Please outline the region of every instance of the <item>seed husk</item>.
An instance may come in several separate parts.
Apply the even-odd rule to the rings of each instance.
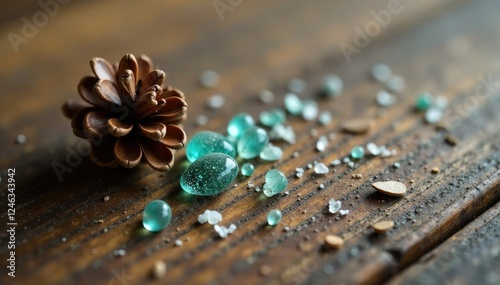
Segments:
[[[160,279],[164,277],[167,272],[167,264],[166,266],[164,261],[159,260],[155,262],[155,265],[153,265],[153,269],[151,272],[152,277],[155,279]]]
[[[163,261],[159,260],[161,261],[156,261],[153,267],[152,272],[152,277],[155,279],[159,279],[163,278],[166,274],[167,269],[166,265]]]
[[[445,139],[445,142],[450,145],[453,146],[457,145],[458,142],[458,138],[454,136],[450,135],[447,135]]]
[[[394,222],[392,221],[381,221],[372,225],[372,227],[375,231],[376,232],[380,234],[381,233],[383,233],[393,228],[394,226]]]
[[[364,133],[374,126],[375,122],[372,118],[365,117],[363,118],[358,118],[347,120],[342,123],[342,129],[347,132],[351,133],[356,134]]]
[[[336,249],[335,250],[340,248],[343,246],[344,242],[343,238],[340,237],[335,235],[328,235],[326,236],[325,237],[324,244],[326,248],[332,249]]]
[[[269,266],[265,265],[264,265],[260,267],[260,274],[264,276],[266,276],[270,274],[271,272],[271,268]]]
[[[391,196],[399,197],[404,196],[407,190],[407,188],[403,183],[396,181],[380,181],[372,184],[373,187],[378,191],[384,194]]]

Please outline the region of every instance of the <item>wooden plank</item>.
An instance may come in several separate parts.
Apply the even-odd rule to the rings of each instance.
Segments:
[[[458,232],[452,236],[439,246],[428,253],[421,258],[414,264],[400,274],[391,279],[388,284],[472,284],[496,284],[500,283],[500,247],[498,242],[500,231],[500,204],[497,204]]]
[[[185,125],[189,136],[202,129],[192,126],[196,113],[210,116],[209,129],[223,131],[230,116],[240,110],[256,115],[272,106],[256,103],[255,94],[262,87],[276,90],[280,99],[287,79],[298,75],[308,81],[307,97],[313,97],[323,75],[334,72],[346,80],[346,92],[336,100],[320,100],[320,107],[334,112],[334,120],[328,127],[296,118],[290,120],[298,136],[298,143],[291,145],[282,144],[285,153],[282,161],[270,164],[255,161],[258,167],[251,181],[262,186],[264,173],[273,166],[281,170],[290,178],[289,194],[269,199],[246,188],[247,179],[237,178],[237,186],[214,198],[197,198],[182,194],[177,180],[186,166],[183,150],[178,154],[175,168],[169,174],[159,174],[144,167],[133,170],[97,170],[86,158],[60,183],[49,166],[52,161],[65,161],[66,145],[75,146],[77,141],[71,136],[67,122],[57,116],[60,102],[74,92],[74,82],[62,81],[61,93],[50,93],[51,84],[37,83],[18,90],[19,85],[7,83],[22,76],[23,70],[12,63],[17,61],[33,68],[28,77],[32,79],[44,71],[31,56],[50,54],[48,49],[34,50],[41,45],[34,42],[17,58],[8,60],[13,72],[0,71],[0,81],[10,92],[0,98],[1,107],[11,104],[20,93],[40,88],[45,100],[37,98],[31,106],[23,98],[19,107],[6,110],[1,116],[0,125],[6,136],[0,139],[7,147],[1,153],[3,169],[14,165],[18,171],[19,267],[21,283],[115,283],[142,284],[151,280],[150,271],[155,261],[162,260],[168,265],[168,276],[157,283],[197,284],[212,283],[260,284],[265,283],[313,283],[378,284],[410,265],[500,200],[498,169],[500,137],[498,131],[500,102],[495,92],[480,98],[474,92],[484,78],[500,69],[494,58],[500,46],[499,38],[491,37],[499,23],[495,16],[495,1],[483,0],[456,6],[444,2],[419,1],[401,17],[395,17],[388,28],[351,62],[347,63],[337,47],[338,42],[349,41],[353,35],[345,32],[370,20],[370,9],[383,9],[386,1],[373,1],[372,6],[362,6],[359,1],[332,7],[329,1],[305,2],[274,1],[267,4],[245,2],[226,19],[223,26],[214,15],[206,12],[212,6],[191,3],[171,5],[173,18],[158,17],[165,12],[157,7],[140,16],[147,18],[149,27],[178,23],[187,10],[202,24],[195,25],[185,18],[177,43],[162,37],[155,47],[145,47],[151,34],[141,34],[131,49],[152,51],[162,64],[172,66],[171,80],[187,91],[191,119]],[[351,148],[371,141],[398,149],[397,156],[385,159],[365,158],[352,169],[343,164],[324,177],[316,177],[309,169],[302,179],[294,178],[294,169],[316,161],[328,162],[348,155]],[[446,120],[451,123],[449,132],[460,139],[454,148],[443,142],[447,132],[438,132],[422,122],[422,116],[411,111],[415,93],[426,89],[444,95],[451,101]],[[367,79],[367,68],[380,61],[386,62],[407,79],[407,89],[399,98],[398,106],[381,112],[374,105],[374,93],[382,87]],[[69,41],[56,64],[85,62],[79,59],[100,50],[92,44],[116,31],[119,43],[127,33],[117,29],[126,22],[98,30],[102,23],[95,22],[88,28],[97,31],[83,40]],[[143,231],[140,221],[144,204],[153,199],[164,199],[172,205],[175,217],[169,229],[154,235]],[[196,89],[194,71],[206,67],[220,70],[223,84],[216,90],[228,94],[226,107],[219,112],[205,110],[204,101],[214,91]],[[88,14],[105,15],[117,6],[103,2],[68,10],[47,27],[46,38],[53,39],[64,30],[64,23],[76,23]],[[197,224],[196,217],[206,208],[220,210],[225,224],[235,223],[239,229],[225,240],[219,239],[210,226]],[[356,136],[340,133],[340,123],[345,119],[362,115],[376,116],[376,126],[368,135]],[[389,198],[376,193],[370,183],[385,179],[401,180],[411,188],[404,198]],[[322,250],[322,238],[328,233],[342,235],[346,241],[345,247],[336,253]],[[334,132],[338,135],[325,152],[319,153],[314,149],[315,138],[309,134],[314,127],[321,136]],[[328,199],[341,199],[351,214],[338,220],[326,212]],[[373,234],[370,224],[388,218],[396,221],[396,228],[381,236]],[[284,214],[283,222],[275,228],[265,227],[265,215],[272,208],[281,208]],[[53,79],[65,73],[76,78],[89,71],[76,65],[52,73],[43,79]],[[19,131],[29,134],[27,145],[20,146],[10,143]],[[440,15],[415,26],[431,8]],[[240,38],[251,30],[263,31],[257,39]],[[130,12],[142,7],[142,3],[129,3],[122,8]],[[116,46],[107,43],[103,56],[114,55]],[[126,249],[126,256],[116,258],[112,252],[117,249]],[[78,44],[88,47],[88,51],[75,57]],[[449,25],[470,18],[465,27]],[[185,241],[182,247],[172,245],[176,238]],[[435,165],[442,170],[437,175],[429,172]],[[263,265],[271,270],[266,276],[260,273]],[[364,174],[362,179],[350,179],[356,173]],[[309,20],[307,27],[299,20],[302,16]],[[467,109],[474,99],[476,110]],[[480,47],[471,48],[474,42],[482,42]],[[325,190],[318,190],[319,183],[325,183]],[[443,12],[439,7],[454,7]],[[403,166],[394,169],[395,161]]]

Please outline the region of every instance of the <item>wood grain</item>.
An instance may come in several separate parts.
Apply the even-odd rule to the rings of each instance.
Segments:
[[[498,232],[495,226],[500,198],[500,100],[498,92],[482,85],[485,80],[499,80],[500,71],[498,27],[494,0],[468,1],[422,1],[404,2],[403,13],[392,16],[391,23],[347,63],[338,46],[341,42],[353,43],[353,27],[361,27],[374,18],[369,12],[387,9],[387,1],[295,1],[244,1],[220,21],[211,2],[179,1],[126,1],[122,3],[95,1],[74,6],[70,2],[15,55],[7,42],[0,44],[6,68],[0,69],[0,83],[5,92],[0,97],[1,160],[2,186],[0,196],[6,202],[5,176],[7,167],[16,167],[18,284],[142,284],[151,282],[161,284],[351,284],[419,284],[421,272],[432,280],[469,280],[487,268],[461,272],[468,262],[451,263],[451,270],[444,274],[431,269],[433,264],[441,266],[454,257],[447,253],[460,247],[457,240],[498,244]],[[223,132],[230,116],[243,110],[257,117],[260,112],[281,105],[286,83],[292,77],[301,77],[309,84],[302,97],[318,100],[321,110],[331,110],[334,120],[326,126],[296,118],[288,119],[297,134],[297,144],[280,144],[285,152],[281,161],[267,164],[255,159],[256,171],[250,179],[238,177],[235,185],[216,198],[194,197],[183,193],[177,181],[188,164],[183,150],[177,153],[175,167],[165,175],[141,166],[131,170],[97,169],[86,156],[59,182],[50,164],[56,161],[63,163],[80,141],[71,134],[70,124],[60,113],[60,105],[69,98],[76,98],[76,85],[81,76],[91,73],[87,61],[95,55],[114,60],[127,52],[146,53],[168,73],[167,81],[187,94],[189,118],[185,125],[188,136],[205,129]],[[398,153],[388,159],[366,156],[351,168],[342,163],[325,176],[317,176],[309,169],[301,179],[294,177],[295,169],[317,161],[325,163],[348,156],[352,147],[369,143],[384,144]],[[406,79],[406,86],[395,107],[380,110],[375,103],[375,93],[383,87],[368,77],[369,67],[383,61]],[[416,93],[427,90],[447,97],[450,103],[444,120],[449,130],[437,130],[411,109]],[[146,233],[141,224],[142,210],[151,199],[163,199],[171,205],[175,216],[169,228],[157,234]],[[268,198],[246,187],[248,180],[261,187],[267,170],[277,167],[289,177],[288,194]],[[209,225],[198,225],[196,217],[206,209],[218,210],[223,216],[223,225],[236,224],[239,228],[226,239],[220,239]],[[331,72],[343,77],[346,87],[341,97],[331,100],[315,97],[323,77]],[[342,121],[363,116],[374,117],[376,126],[366,135],[353,135],[341,132]],[[386,179],[402,181],[409,189],[403,198],[383,196],[370,186],[372,182]],[[208,67],[221,73],[221,85],[214,89],[202,89],[196,85],[197,74]],[[226,104],[222,110],[208,110],[204,104],[209,96],[219,92],[226,95]],[[345,218],[326,212],[329,198],[339,199],[350,212]],[[323,240],[328,233],[343,237],[346,245],[338,251],[324,249]],[[283,211],[283,222],[274,228],[266,226],[266,214],[277,207]],[[263,87],[274,91],[278,98],[271,106],[258,102],[257,93]],[[167,263],[167,277],[154,281],[150,272],[158,259]],[[317,137],[333,133],[337,136],[323,153],[314,150]],[[376,234],[370,225],[388,219],[395,221],[395,227],[384,234]],[[0,24],[0,33],[20,29],[19,22],[15,19]],[[201,113],[210,118],[208,126],[195,127],[194,118]],[[27,135],[27,142],[21,146],[13,142],[19,132]],[[447,133],[458,137],[457,146],[448,145],[445,140]],[[494,237],[488,238],[472,234],[479,227]],[[497,260],[478,251],[469,251],[483,260]],[[113,250],[126,249],[126,256],[116,257]],[[0,247],[0,256],[7,256],[6,246]],[[429,260],[429,256],[438,256],[426,265],[418,265]],[[352,179],[351,174],[362,174],[362,179]],[[439,167],[440,173],[431,174],[432,167]],[[184,242],[179,248],[173,242],[178,239]],[[6,213],[0,213],[0,221],[6,221]],[[270,268],[270,273],[262,274],[262,267]],[[317,129],[318,136],[311,135],[311,129]]]
[[[428,253],[421,258],[412,266],[388,283],[390,284],[468,284],[472,281],[478,284],[495,284],[498,280],[500,265],[499,247],[498,243],[500,223],[500,204],[496,204],[486,212],[477,218],[471,223],[448,239],[438,247]]]

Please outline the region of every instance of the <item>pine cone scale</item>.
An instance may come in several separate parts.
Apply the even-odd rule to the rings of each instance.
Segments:
[[[108,80],[100,80],[94,85],[93,89],[93,93],[99,97],[102,101],[106,102],[109,107],[109,104],[114,104],[119,106],[123,105],[117,88],[114,83]]]
[[[100,107],[104,109],[108,107],[108,104],[100,99],[99,97],[95,96],[93,92],[93,88],[98,81],[98,79],[94,77],[87,76],[83,78],[82,79],[78,86],[78,90],[81,98],[85,101],[92,105]]]
[[[109,133],[108,130],[107,123],[108,119],[106,115],[96,110],[97,111],[91,111],[86,114],[83,120],[83,131],[91,137],[101,137],[105,136]]]
[[[138,65],[138,73],[136,77],[137,81],[142,80],[145,76],[151,72],[153,68],[153,64],[152,60],[148,57],[144,55],[142,55],[137,59]]]
[[[114,156],[117,162],[122,166],[126,168],[132,168],[138,165],[142,157],[142,153],[141,146],[138,139],[136,137],[128,136],[124,136],[126,137],[121,137],[117,139],[113,150]]]
[[[173,166],[174,162],[174,157],[173,153],[171,149],[167,148],[162,144],[158,142],[147,139],[141,139],[141,144],[143,155],[144,160],[154,169],[160,171],[167,171]]]
[[[112,136],[117,137],[121,137],[126,135],[132,131],[133,127],[133,125],[119,120],[120,119],[114,118],[110,118],[107,122],[108,131]]]
[[[91,68],[95,76],[100,80],[105,79],[112,81],[114,83],[116,83],[116,73],[114,67],[106,60],[105,59],[96,57],[97,58],[93,58],[90,62]]]
[[[164,124],[156,122],[152,122],[148,123],[139,123],[137,124],[138,128],[142,133],[142,134],[151,139],[156,141],[161,139],[165,137],[167,131],[167,127]]]
[[[126,70],[130,70],[134,76],[134,78],[137,78],[138,72],[138,64],[136,59],[134,55],[130,54],[126,54],[122,59],[119,64],[117,74],[121,76],[122,75],[123,75]],[[135,80],[134,82],[134,86],[136,84]]]
[[[180,149],[184,147],[187,141],[187,138],[185,133],[181,128],[176,125],[166,125],[166,129],[167,128],[165,137],[159,140],[160,143],[165,146],[172,149]]]

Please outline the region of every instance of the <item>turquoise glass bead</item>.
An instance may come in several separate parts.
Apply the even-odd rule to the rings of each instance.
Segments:
[[[254,165],[250,163],[246,163],[242,165],[241,170],[242,175],[249,177],[250,176],[254,173]]]
[[[143,226],[148,230],[153,232],[157,232],[162,230],[171,223],[172,215],[172,211],[170,206],[165,202],[161,200],[153,200],[147,204],[144,210],[143,215]]]
[[[259,156],[262,160],[269,161],[276,161],[281,159],[283,155],[283,152],[281,148],[280,147],[279,147],[271,144],[267,145],[259,155]]]
[[[268,224],[272,226],[276,225],[280,222],[282,218],[282,214],[280,210],[278,209],[274,209],[270,211],[267,216],[267,220]]]
[[[232,144],[236,151],[236,147],[238,139],[238,138],[228,135],[227,138],[231,144]]]
[[[228,125],[227,130],[228,134],[233,137],[238,138],[242,136],[245,131],[254,126],[255,126],[255,122],[252,116],[246,113],[240,113],[233,116]]]
[[[194,162],[199,158],[207,154],[212,153],[224,153],[229,155],[235,158],[236,152],[234,145],[230,142],[228,138],[218,133],[210,131],[203,131],[195,134],[190,140],[187,144],[186,149],[186,154],[187,158],[190,162]]]
[[[418,95],[415,102],[415,108],[419,111],[425,111],[431,107],[433,102],[433,98],[432,94],[427,92],[423,92]]]
[[[284,98],[284,102],[285,108],[290,114],[295,115],[299,115],[301,114],[303,109],[303,105],[300,98],[295,94],[293,93],[287,93]]]
[[[267,133],[264,129],[258,127],[254,127],[249,129],[242,135],[238,141],[237,148],[238,154],[241,158],[246,159],[251,159],[259,155],[262,150],[266,147],[269,142],[269,137]]]
[[[288,181],[286,176],[281,172],[275,169],[274,169],[267,172],[265,178],[265,183],[263,187],[263,193],[268,197],[270,197],[277,194],[281,192],[286,188]]]
[[[315,119],[318,115],[319,112],[318,107],[316,101],[310,100],[303,100],[302,102],[303,106],[302,113],[302,117],[307,121],[311,121]]]
[[[276,108],[273,109],[268,111],[264,111],[260,114],[259,118],[261,123],[266,126],[271,127],[272,127],[278,124],[282,124],[286,119],[286,115],[285,113],[282,109]]]
[[[364,148],[361,146],[356,146],[352,148],[351,153],[352,158],[356,159],[360,159],[364,157]]]
[[[183,190],[193,195],[210,196],[216,195],[220,193],[228,186],[229,186],[237,175],[239,171],[238,165],[234,158],[226,154],[220,153],[212,153],[201,157],[190,165],[182,175],[180,180],[180,184]]]
[[[325,96],[330,97],[336,97],[340,95],[342,93],[343,89],[343,82],[341,78],[336,75],[332,74],[327,76],[323,79],[323,92]]]

